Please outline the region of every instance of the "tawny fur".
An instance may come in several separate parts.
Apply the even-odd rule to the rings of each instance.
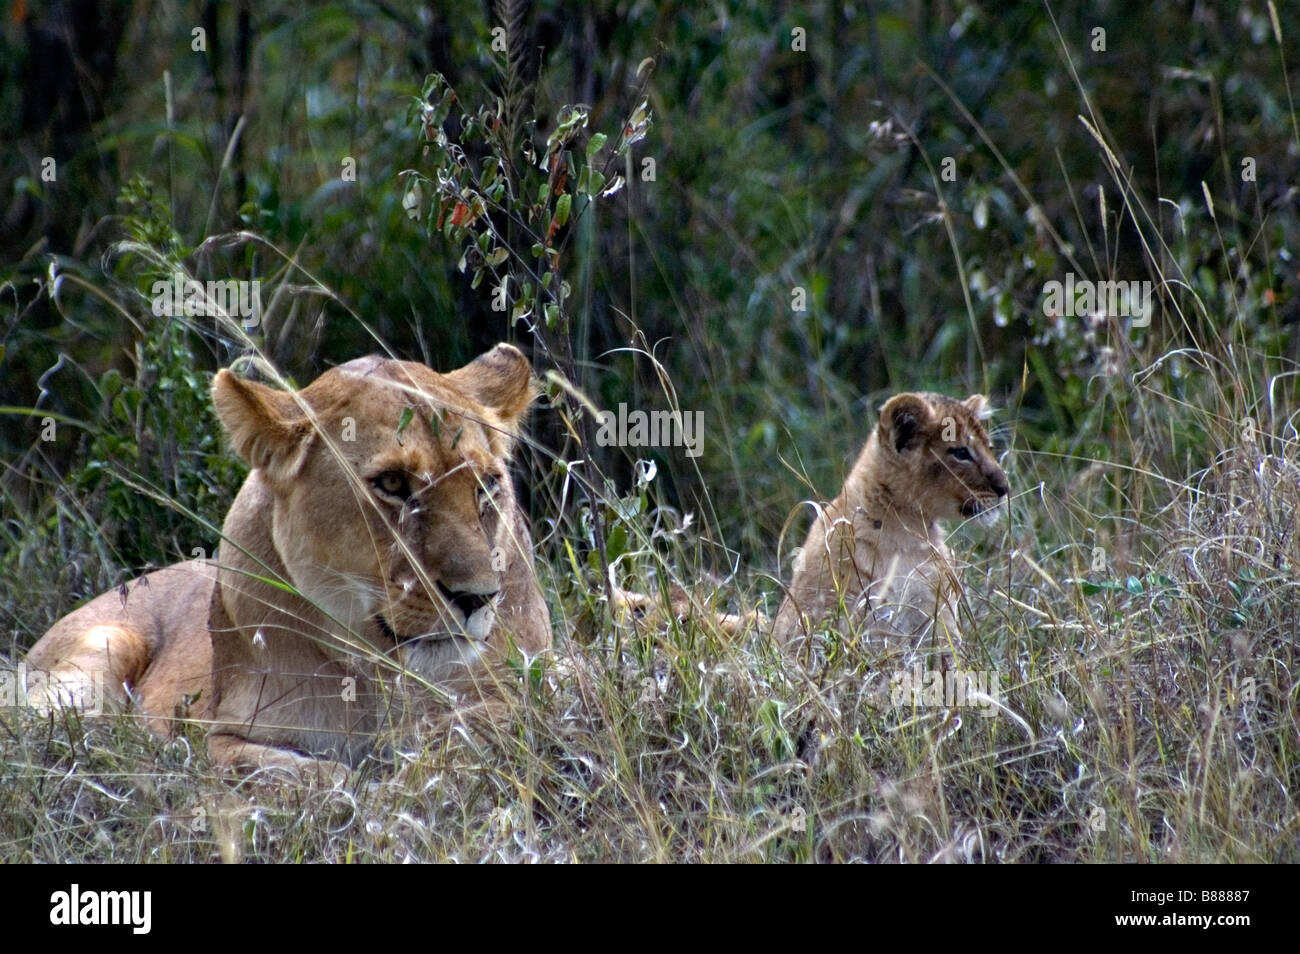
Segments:
[[[963,402],[930,393],[904,393],[888,401],[838,496],[818,511],[795,563],[792,583],[772,625],[775,640],[786,645],[825,628],[911,637],[933,633],[940,642],[954,643],[958,638],[956,616],[960,585],[939,521],[991,515],[1009,492],[1007,480],[995,458],[980,418],[986,415],[987,399],[975,394]]]
[[[750,631],[764,630],[771,624],[764,615],[757,611],[735,614],[717,611],[708,597],[689,591],[675,582],[669,586],[669,603],[672,619],[664,611],[663,598],[623,589],[612,582],[612,618],[617,625],[653,632],[667,630],[675,619],[677,625],[684,625],[692,618],[708,622],[726,637],[734,639]]]
[[[179,714],[209,721],[209,750],[219,764],[280,767],[335,778],[362,757],[399,714],[403,699],[430,702],[429,683],[471,703],[491,698],[494,665],[515,649],[535,654],[551,644],[549,615],[534,575],[532,539],[511,487],[507,459],[536,389],[526,360],[515,348],[503,344],[456,372],[442,375],[416,363],[365,357],[329,371],[297,394],[273,390],[220,371],[213,381],[214,404],[232,445],[254,467],[228,513],[216,559],[180,563],[97,598],[56,623],[29,653],[28,664],[69,685],[100,673],[119,704],[132,700],[160,732]]]

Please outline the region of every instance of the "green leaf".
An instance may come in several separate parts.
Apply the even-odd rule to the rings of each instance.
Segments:
[[[395,435],[400,446],[402,443],[401,436],[406,427],[409,425],[413,417],[413,409],[409,406],[405,406],[401,412]]]
[[[586,150],[586,156],[589,162],[591,161],[594,156],[603,146],[607,140],[607,135],[603,133],[597,132],[592,135],[588,143]]]
[[[612,562],[627,551],[628,534],[625,527],[620,523],[612,526],[606,540],[606,555],[608,560]]]
[[[564,226],[568,220],[570,212],[572,200],[572,194],[566,193],[560,196],[556,204],[554,219],[555,224],[560,227]]]
[[[115,396],[123,390],[124,382],[123,377],[119,371],[115,369],[109,369],[102,375],[99,383],[100,389],[106,397],[111,397]]]

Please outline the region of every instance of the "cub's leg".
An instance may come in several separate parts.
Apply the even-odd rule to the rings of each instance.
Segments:
[[[219,732],[213,732],[208,735],[207,742],[209,755],[217,764],[240,771],[254,771],[262,769],[280,770],[304,781],[327,786],[342,785],[350,775],[349,767],[337,761],[313,758],[290,750],[248,741],[237,736]]]

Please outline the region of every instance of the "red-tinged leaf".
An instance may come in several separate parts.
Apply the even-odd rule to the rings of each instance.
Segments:
[[[450,223],[454,226],[467,226],[472,224],[474,218],[468,205],[462,202],[457,202],[453,211]]]

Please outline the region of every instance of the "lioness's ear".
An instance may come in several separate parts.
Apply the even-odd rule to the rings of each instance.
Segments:
[[[881,409],[879,423],[883,439],[898,452],[902,452],[915,441],[924,426],[931,420],[933,413],[930,403],[919,395],[908,393],[897,395],[890,399]]]
[[[501,343],[469,364],[447,375],[455,384],[484,406],[496,410],[506,424],[513,430],[528,409],[537,394],[529,362],[519,350],[509,344]]]
[[[992,409],[986,396],[979,394],[973,394],[961,403],[978,419],[983,420],[992,416]]]
[[[292,395],[238,377],[225,368],[214,377],[212,388],[213,403],[218,416],[236,452],[254,468],[261,469],[270,485],[283,484],[299,475],[315,436],[315,430]]]

